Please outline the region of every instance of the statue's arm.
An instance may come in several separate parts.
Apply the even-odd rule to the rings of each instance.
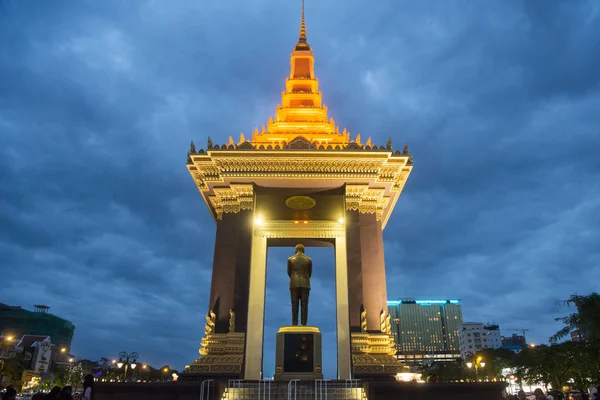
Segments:
[[[288,258],[287,265],[287,271],[288,277],[291,277],[291,262]]]
[[[312,275],[312,260],[309,260],[308,273],[310,279]]]

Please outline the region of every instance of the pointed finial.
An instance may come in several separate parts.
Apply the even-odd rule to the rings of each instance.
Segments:
[[[302,0],[302,11],[301,24],[299,40],[300,43],[305,43],[307,42],[306,33],[305,16],[304,9],[304,0]]]

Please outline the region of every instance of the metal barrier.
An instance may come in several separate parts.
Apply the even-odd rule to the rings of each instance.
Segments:
[[[333,381],[324,380],[308,381],[302,381],[297,379],[287,382],[269,380],[252,381],[236,380],[229,380],[228,386],[221,400],[336,400],[367,400],[365,391],[360,380],[355,379],[342,381],[335,380]]]
[[[200,388],[200,400],[210,400],[211,384],[212,384],[214,380],[213,379],[210,379],[202,381]]]
[[[272,390],[273,380],[246,381],[242,380],[229,380],[228,387],[223,397],[224,400],[267,400],[271,399],[273,394]]]
[[[319,400],[366,400],[366,394],[364,389],[360,380],[354,379],[342,381],[317,380],[312,384],[308,382],[302,382],[298,380],[290,381],[288,385],[288,400],[306,400],[310,399]]]

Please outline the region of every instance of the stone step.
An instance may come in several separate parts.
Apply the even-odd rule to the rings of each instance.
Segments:
[[[315,388],[314,385],[308,386],[299,385],[291,390],[292,395],[291,399],[298,400],[310,399],[315,400],[367,400],[366,394],[363,388],[347,388],[339,387]],[[223,395],[222,400],[271,400],[288,399],[289,391],[287,384],[283,385],[263,385],[259,388],[258,386],[232,387],[227,388]]]

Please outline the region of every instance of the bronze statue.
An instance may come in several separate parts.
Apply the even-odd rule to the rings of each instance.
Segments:
[[[295,248],[295,255],[288,258],[287,271],[290,278],[290,290],[292,306],[292,325],[298,325],[298,314],[299,302],[301,305],[301,325],[307,325],[308,313],[308,304],[310,288],[310,278],[312,274],[312,260],[304,254],[304,245],[298,244]]]

